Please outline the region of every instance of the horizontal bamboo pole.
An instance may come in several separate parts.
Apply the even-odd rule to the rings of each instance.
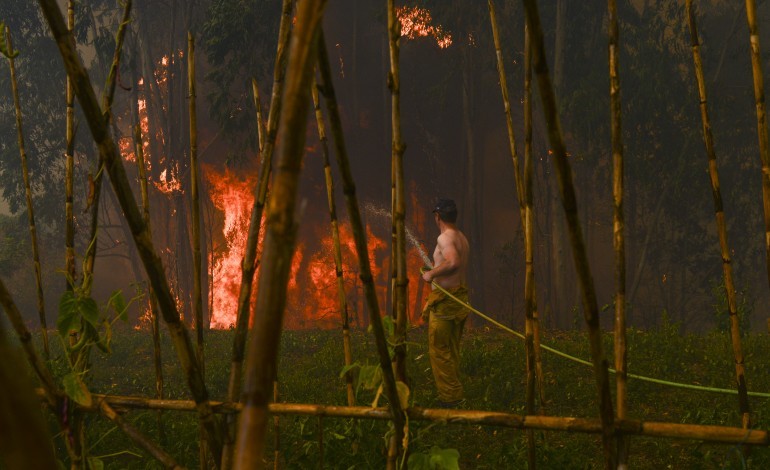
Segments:
[[[599,419],[530,415],[520,415],[502,412],[469,410],[435,409],[412,407],[405,410],[409,420],[439,422],[449,424],[494,426],[521,429],[533,429],[600,434],[603,430]],[[635,420],[615,420],[615,433],[663,438],[703,440],[716,443],[770,446],[770,436],[766,430],[750,430],[734,427],[656,422],[646,422]],[[270,403],[269,412],[275,414],[387,420],[393,419],[389,409],[384,407],[375,408],[363,406],[340,406],[288,403]],[[181,411],[196,411],[195,402],[190,400],[161,400],[138,397],[94,394],[95,402],[105,401],[115,408],[158,409]],[[242,407],[239,403],[210,401],[210,406],[215,413],[238,413]]]
[[[166,468],[171,469],[182,469],[182,467],[167,453],[144,435],[137,429],[126,421],[104,400],[99,402],[98,407],[101,414],[110,420],[128,436],[131,440],[157,460]]]

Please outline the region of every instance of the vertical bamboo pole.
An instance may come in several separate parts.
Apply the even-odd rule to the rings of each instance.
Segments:
[[[84,257],[83,274],[83,287],[86,292],[90,294],[92,283],[97,247],[98,214],[100,205],[101,188],[103,179],[104,161],[100,153],[97,162],[96,174],[93,178],[93,188],[88,201],[91,211],[91,216],[89,240],[89,244]],[[130,20],[130,13],[132,5],[132,0],[126,0],[123,16],[116,37],[116,45],[111,65],[105,85],[105,90],[102,97],[102,105],[105,121],[109,123],[111,119],[111,109],[117,80],[117,76],[126,30]]]
[[[273,88],[267,126],[267,139],[263,143],[262,160],[259,183],[255,191],[255,199],[251,214],[248,236],[242,264],[242,280],[239,295],[236,330],[234,341],[231,370],[227,397],[236,402],[240,394],[240,385],[247,331],[249,326],[250,301],[254,274],[256,270],[257,250],[263,210],[266,203],[272,164],[272,159],[281,111],[284,82],[284,76],[286,72],[286,55],[292,18],[292,0],[283,0],[282,12],[274,72]]]
[[[274,67],[272,92],[266,132],[261,123],[261,109],[256,80],[252,78],[252,88],[257,109],[257,126],[261,159],[259,183],[255,189],[254,200],[251,213],[246,245],[241,265],[242,273],[242,280],[239,292],[238,307],[228,388],[228,400],[239,401],[241,392],[241,381],[251,306],[252,287],[257,264],[257,250],[261,228],[263,211],[266,203],[271,172],[273,154],[281,114],[284,80],[292,20],[292,0],[283,0],[276,55]],[[228,420],[228,429],[221,468],[227,470],[231,467],[236,422]]]
[[[394,310],[396,314],[395,323],[394,354],[393,363],[396,380],[405,384],[409,383],[406,374],[406,354],[407,306],[408,298],[407,294],[408,280],[406,271],[405,198],[403,158],[406,146],[403,141],[401,132],[400,97],[399,40],[401,35],[400,22],[396,13],[394,0],[387,0],[390,61],[390,68],[387,82],[391,92],[392,159],[394,172],[395,204],[392,214],[396,238],[391,257],[394,261],[396,274],[394,290]],[[397,432],[396,439],[397,451],[399,451],[402,443],[401,434]]]
[[[620,86],[619,75],[619,32],[616,0],[608,0],[608,55],[610,86],[611,137],[613,167],[613,242],[615,253],[615,279],[616,283],[615,304],[614,345],[616,377],[616,396],[617,406],[616,415],[619,420],[626,419],[627,401],[627,360],[625,304],[626,300],[626,271],[624,225],[624,151],[622,138]],[[625,468],[627,464],[629,451],[629,441],[626,436],[620,435],[617,440],[617,453],[618,465]]]
[[[543,405],[542,369],[537,312],[535,277],[534,267],[533,170],[532,133],[531,71],[531,52],[529,31],[525,22],[524,29],[524,101],[523,105],[524,119],[524,175],[523,188],[525,209],[523,221],[524,229],[525,259],[525,314],[527,318],[525,336],[527,352],[527,389],[526,393],[527,409],[527,414],[534,414],[535,378],[539,381],[540,401]],[[536,442],[534,432],[527,430],[528,444],[528,462],[529,468],[536,468]]]
[[[762,180],[763,206],[764,212],[766,251],[766,262],[768,274],[768,282],[770,282],[770,153],[768,133],[766,118],[766,111],[761,52],[758,26],[756,16],[756,0],[746,0],[746,7],[747,19],[750,35],[750,43],[754,90],[757,119],[757,129],[762,170],[761,176]],[[770,318],[767,323],[770,325]]]
[[[160,310],[166,323],[181,366],[193,397],[196,403],[199,415],[205,424],[210,448],[218,462],[221,457],[221,432],[219,420],[213,413],[208,394],[186,327],[181,321],[174,299],[171,294],[162,263],[155,249],[135,200],[122,162],[115,143],[108,130],[90,80],[83,64],[74,46],[74,39],[67,29],[56,0],[39,0],[42,12],[58,47],[68,74],[72,80],[76,94],[96,144],[105,159],[105,163],[113,187],[127,221],[131,229],[132,235],[150,281],[156,293]]]
[[[299,4],[296,25],[292,30],[286,86],[284,92],[286,108],[282,115],[280,124],[282,144],[267,213],[267,226],[253,331],[249,342],[248,357],[249,364],[243,396],[243,406],[239,419],[234,465],[236,469],[264,468],[263,457],[269,412],[268,405],[276,376],[277,354],[280,340],[288,279],[295,246],[297,223],[295,216],[297,193],[305,142],[306,112],[309,104],[311,75],[316,56],[317,34],[326,4],[325,0],[305,0]]]
[[[533,325],[532,338],[535,349],[535,376],[537,380],[541,411],[541,415],[545,406],[545,390],[543,376],[543,363],[540,345],[540,317],[537,306],[537,291],[535,283],[535,240],[534,236],[535,226],[535,205],[532,193],[533,188],[534,158],[532,150],[532,50],[528,27],[525,22],[524,27],[524,163],[524,198],[526,202],[526,207],[524,216],[524,231],[529,230],[529,259],[525,259],[525,267],[531,266],[530,271],[525,271],[524,284],[525,303],[528,292],[531,305]],[[529,273],[530,284],[527,283],[527,273]],[[529,171],[526,166],[529,160]],[[527,252],[525,245],[525,257]],[[525,235],[524,244],[527,240]]]
[[[65,164],[65,270],[67,278],[66,285],[68,290],[72,291],[76,276],[75,269],[74,236],[73,191],[74,165],[74,140],[75,136],[74,115],[74,94],[72,81],[68,75],[66,83],[66,141]],[[67,30],[72,34],[74,27],[74,0],[67,0]]]
[[[334,185],[329,156],[328,140],[326,135],[325,124],[318,94],[318,86],[315,76],[313,76],[312,87],[312,96],[324,163],[324,171],[334,251],[335,269],[338,299],[342,326],[343,338],[344,364],[349,367],[352,363],[352,355],[346,294],[344,283],[344,275],[337,214],[334,196]],[[352,406],[356,403],[352,376],[349,372],[345,374],[347,400],[348,406]]]
[[[536,74],[548,131],[549,142],[553,152],[563,207],[569,228],[569,236],[582,295],[584,315],[589,331],[589,341],[599,401],[599,410],[602,423],[602,437],[606,469],[614,468],[615,463],[614,434],[614,413],[609,385],[608,362],[603,353],[602,334],[599,323],[598,305],[579,218],[570,165],[568,160],[558,117],[556,103],[545,54],[543,34],[536,2],[535,0],[524,0],[527,22],[530,28],[532,42],[533,64]]]
[[[543,392],[542,365],[540,352],[539,331],[536,297],[536,286],[534,274],[534,242],[527,223],[533,224],[531,208],[527,213],[527,194],[526,184],[521,174],[516,144],[505,70],[494,3],[492,0],[487,0],[489,9],[501,88],[509,139],[509,148],[512,158],[516,188],[521,220],[525,230],[524,242],[525,246],[525,339],[527,374],[527,386],[526,401],[528,414],[535,414],[535,384],[537,383],[542,403]],[[525,108],[525,120],[528,119],[529,129],[525,124],[525,133],[529,131],[528,149],[531,159],[531,102],[529,94],[529,88],[531,81],[531,71],[525,71]],[[528,468],[535,468],[535,439],[533,430],[528,430]],[[529,54],[529,36],[525,33],[525,61],[532,58]],[[525,67],[532,64],[525,63]]]
[[[162,363],[158,301],[152,285],[148,285],[148,290],[151,318],[151,324],[153,344],[153,361],[155,373],[155,382],[156,396],[159,400],[164,398],[164,381],[162,367]],[[138,168],[138,176],[140,184],[141,197],[143,212],[143,219],[146,226],[149,238],[152,239],[151,222],[147,179],[143,148],[143,143],[140,123],[134,125],[134,139],[136,159]],[[162,413],[158,411],[158,422],[159,438],[162,443],[165,439],[165,429],[163,425]]]
[[[694,64],[694,68],[699,94],[699,105],[701,114],[704,139],[708,160],[708,165],[715,211],[715,215],[722,260],[723,274],[730,322],[731,336],[736,372],[736,380],[738,389],[739,407],[742,417],[742,426],[748,429],[751,425],[747,386],[745,376],[745,365],[741,342],[741,335],[731,263],[730,249],[727,236],[727,231],[718,174],[716,155],[710,123],[706,87],[703,73],[695,14],[692,5],[692,0],[686,0],[686,7]]]
[[[390,359],[371,270],[365,230],[363,225],[357,197],[355,183],[353,178],[343,134],[341,119],[337,103],[323,30],[321,30],[318,40],[318,60],[321,79],[321,86],[326,102],[332,134],[334,141],[337,164],[341,173],[346,204],[353,232],[359,264],[360,278],[363,284],[365,303],[370,319],[370,325],[374,334],[377,351],[383,376],[385,394],[391,406],[396,437],[401,441],[404,433],[405,416],[399,400],[396,382]]]
[[[196,348],[197,358],[202,375],[205,377],[204,346],[204,324],[201,279],[202,275],[201,258],[199,182],[198,165],[196,94],[195,59],[195,40],[193,35],[189,30],[187,35],[188,49],[187,53],[188,63],[188,81],[190,152],[191,203],[192,246],[191,250],[193,254],[193,315],[195,320],[196,334]],[[202,469],[207,468],[207,455],[204,430],[201,424],[200,455],[199,464]]]
[[[4,32],[9,64],[17,130],[17,140],[20,152],[22,171],[22,176],[25,189],[25,194],[35,274],[38,312],[40,321],[45,359],[49,359],[50,355],[44,297],[42,283],[42,273],[39,252],[31,189],[23,131],[23,125],[14,58],[14,54],[10,29],[6,27]]]

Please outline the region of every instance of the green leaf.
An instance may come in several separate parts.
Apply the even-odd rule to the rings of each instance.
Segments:
[[[80,318],[78,306],[78,300],[72,291],[65,291],[62,295],[59,302],[59,313],[57,319],[57,328],[61,336],[66,338],[71,330],[75,330],[76,331],[80,329]]]
[[[104,337],[98,339],[96,343],[100,350],[107,354],[111,353],[111,349],[112,331],[110,322],[105,320],[103,323],[105,329],[105,333]]]
[[[78,374],[74,372],[71,372],[63,377],[63,384],[66,395],[79,404],[88,407],[92,405],[93,401],[90,393]]]
[[[367,366],[362,366],[359,375],[359,385],[368,390],[373,390],[377,389],[382,381],[382,374],[380,366],[366,365]]]
[[[424,453],[416,452],[412,452],[409,456],[407,466],[409,470],[431,470],[431,457]]]
[[[356,369],[356,368],[360,368],[362,367],[360,363],[359,362],[355,362],[355,363],[345,366],[344,366],[339,375],[339,378],[344,378],[347,373]]]
[[[102,460],[96,457],[88,457],[88,464],[89,470],[103,470],[104,468],[104,464]]]
[[[459,470],[459,452],[455,449],[442,449],[434,445],[431,449],[430,460],[431,468],[439,470]]]
[[[108,302],[108,306],[112,306],[118,318],[119,318],[123,321],[128,321],[127,312],[127,306],[121,290],[116,290],[110,297]]]
[[[8,50],[6,41],[5,24],[0,20],[0,53],[10,59],[17,57],[20,51],[10,51]]]
[[[93,299],[89,297],[85,297],[80,299],[78,306],[80,312],[84,319],[89,323],[94,326],[98,326],[99,320],[99,311],[98,304]]]

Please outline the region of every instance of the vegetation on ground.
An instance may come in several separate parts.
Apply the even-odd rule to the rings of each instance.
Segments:
[[[280,468],[331,468],[382,468],[386,460],[388,421],[280,416]],[[729,336],[719,331],[703,335],[680,334],[680,325],[668,322],[655,331],[630,330],[628,334],[630,373],[690,384],[733,389],[734,369]],[[478,326],[467,330],[463,339],[462,370],[467,400],[463,408],[525,414],[525,366],[523,342],[499,330]],[[429,461],[458,464],[460,468],[523,468],[526,464],[526,434],[520,430],[486,426],[466,426],[424,422],[409,422],[409,449],[414,455],[411,468],[443,468],[427,466]],[[340,332],[330,330],[285,331],[282,336],[279,370],[280,402],[346,405],[346,397]],[[737,396],[669,387],[631,379],[628,386],[629,418],[644,421],[740,426]],[[705,443],[698,441],[632,437],[629,465],[638,469],[683,468],[719,469],[770,468],[770,449],[757,447],[744,460],[738,446]],[[116,325],[110,355],[95,350],[88,386],[91,392],[150,397],[154,395],[151,334]],[[546,415],[596,418],[599,409],[591,368],[545,352],[543,368],[546,404],[542,411]],[[99,458],[107,469],[162,468],[159,464],[124,437],[114,424],[95,414],[86,415],[86,441],[92,456]],[[540,468],[602,468],[600,435],[536,431]],[[187,468],[198,468],[199,429],[195,412],[163,412],[165,439],[160,441],[161,446]],[[425,327],[409,332],[408,374],[411,381],[411,405],[430,408],[438,405],[427,352]],[[226,397],[233,331],[207,331],[206,344],[206,379],[213,400]],[[762,359],[770,354],[770,339],[765,335],[744,336],[749,391],[770,392],[770,379],[763,371]],[[163,337],[167,399],[191,399],[182,374],[176,365],[168,336]],[[543,343],[580,358],[588,358],[588,344],[582,332],[546,332]],[[363,365],[375,365],[375,347],[372,335],[359,330],[353,333],[354,357]],[[157,411],[133,410],[123,416],[148,436],[157,437]],[[768,399],[751,397],[754,427],[768,429]],[[376,393],[365,386],[365,377],[359,377],[362,383],[357,388],[357,405],[370,406]],[[66,374],[66,358],[54,348],[52,360],[57,373]],[[65,456],[60,434],[54,437],[59,455]],[[265,459],[274,459],[271,434]],[[610,334],[605,335],[605,351],[612,351]],[[51,417],[53,433],[57,428]]]

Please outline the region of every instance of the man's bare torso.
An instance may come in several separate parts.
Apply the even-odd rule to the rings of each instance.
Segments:
[[[466,275],[468,260],[469,245],[467,240],[463,233],[454,228],[449,228],[440,234],[437,240],[437,245],[433,254],[434,266],[438,266],[445,262],[448,258],[454,258],[457,264],[457,268],[448,273],[437,276],[433,279],[437,284],[446,289],[455,287],[466,284]]]

